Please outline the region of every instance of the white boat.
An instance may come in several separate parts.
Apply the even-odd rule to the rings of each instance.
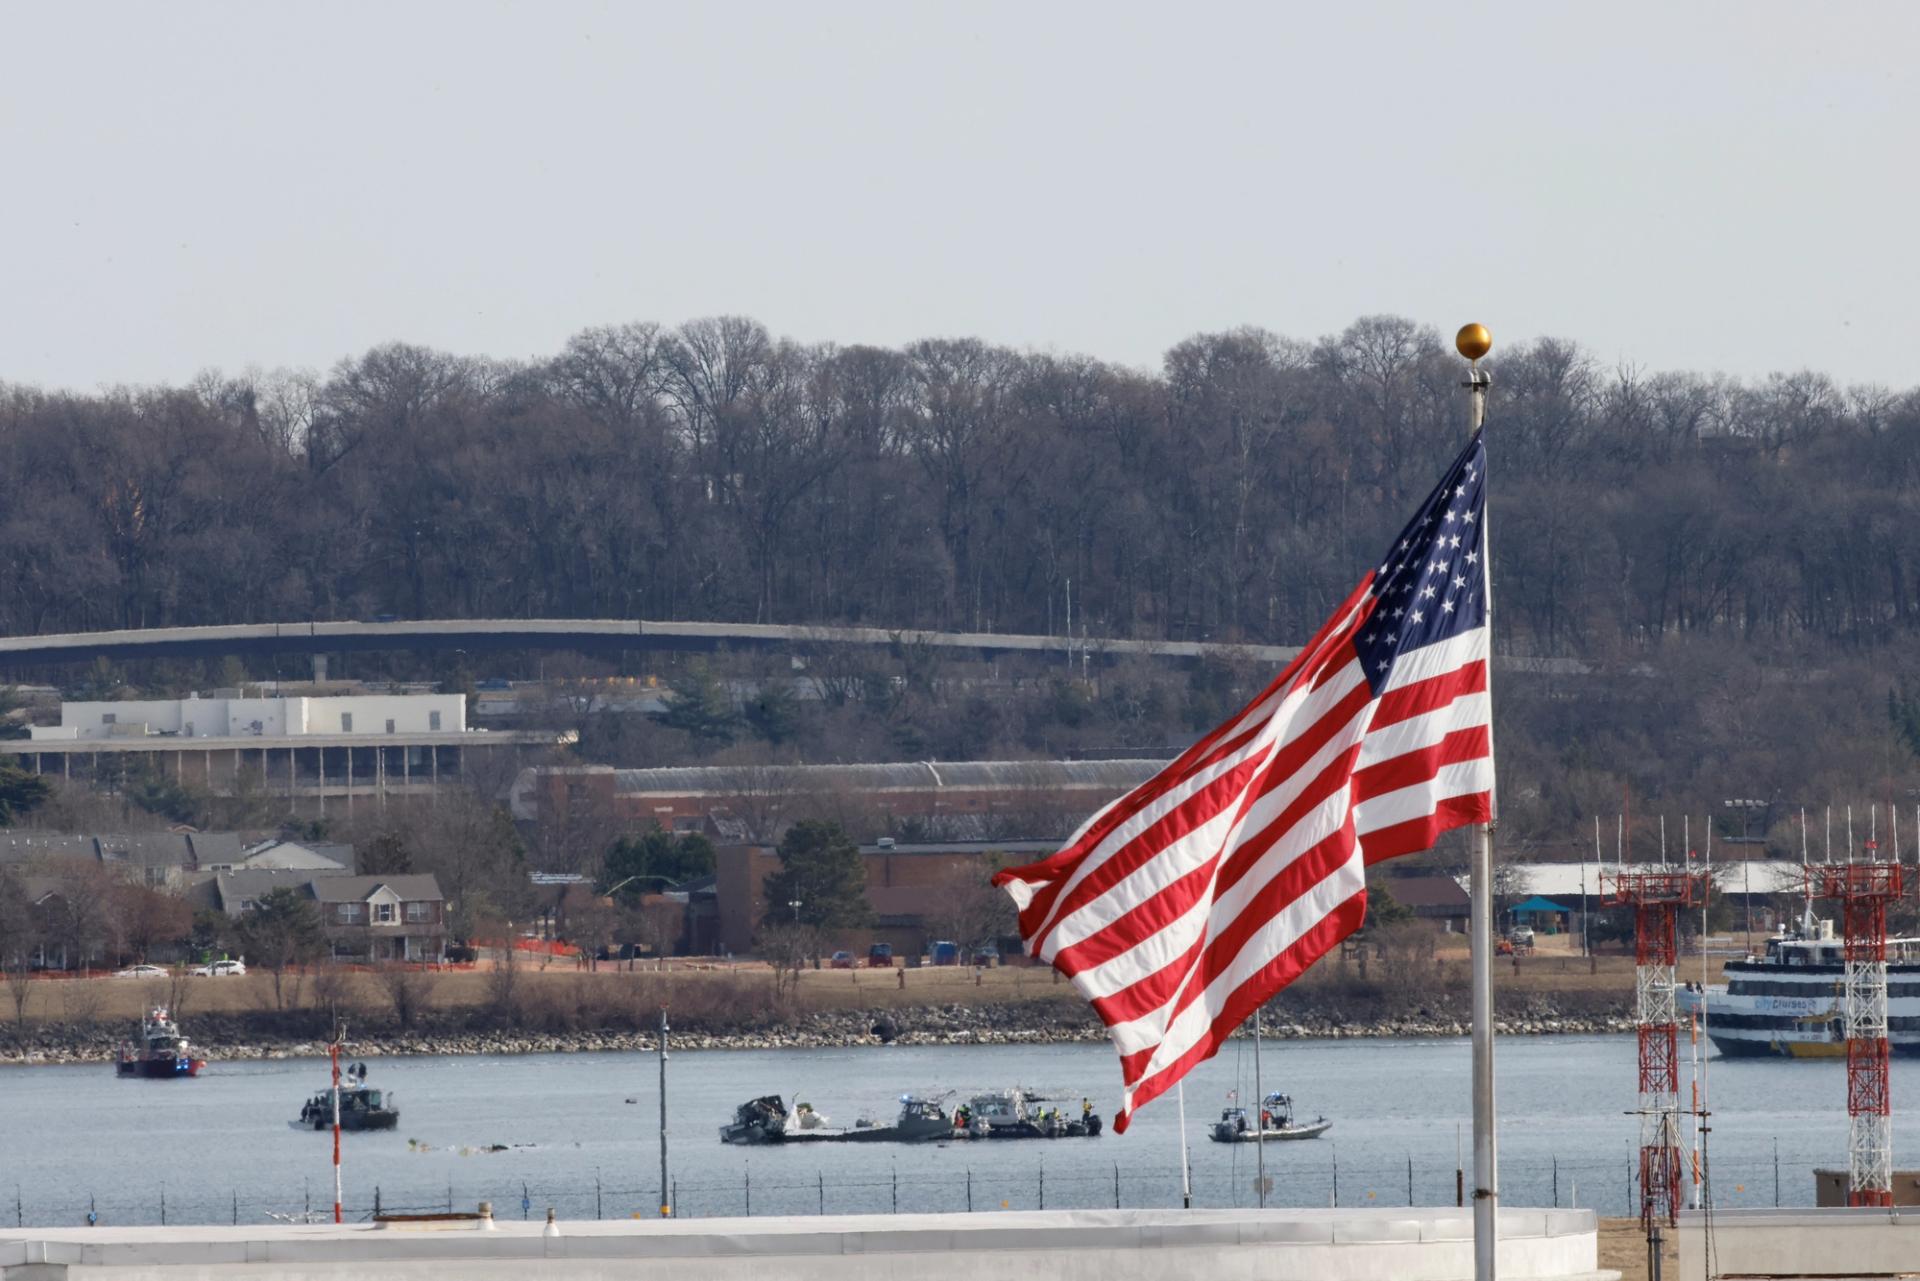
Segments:
[[[1331,1127],[1331,1121],[1322,1115],[1309,1122],[1297,1121],[1291,1096],[1272,1091],[1263,1098],[1258,1119],[1250,1118],[1244,1108],[1231,1106],[1223,1110],[1220,1119],[1212,1126],[1211,1139],[1220,1142],[1260,1142],[1305,1140],[1319,1137]]]
[[[1726,963],[1724,985],[1686,984],[1674,995],[1682,1018],[1704,1013],[1704,1031],[1721,1054],[1728,1057],[1770,1055],[1797,1058],[1843,1058],[1846,1054],[1843,941],[1836,937],[1832,922],[1808,917],[1795,929],[1768,938],[1763,954]],[[1920,937],[1894,937],[1887,942],[1888,1037],[1893,1053],[1920,1054]]]
[[[975,1139],[1097,1137],[1102,1132],[1103,1122],[1085,1101],[1077,1117],[1068,1110],[1035,1105],[1045,1101],[1031,1099],[1023,1089],[1015,1089],[979,1094],[957,1111],[956,1118],[957,1135]]]

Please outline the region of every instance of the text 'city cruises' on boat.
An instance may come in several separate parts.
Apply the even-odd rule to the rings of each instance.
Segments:
[[[1078,1116],[1064,1109],[1045,1107],[1018,1089],[978,1095],[949,1114],[939,1102],[910,1095],[901,1096],[899,1113],[891,1126],[863,1118],[850,1127],[837,1127],[807,1102],[797,1102],[790,1112],[779,1095],[765,1096],[740,1105],[733,1121],[718,1128],[722,1142],[737,1144],[775,1144],[821,1142],[908,1142],[1032,1138],[1096,1137],[1104,1125],[1088,1100],[1082,1100]]]
[[[1292,1096],[1272,1091],[1263,1098],[1258,1118],[1250,1118],[1245,1108],[1233,1106],[1223,1109],[1220,1119],[1212,1126],[1210,1137],[1217,1142],[1251,1142],[1304,1140],[1317,1138],[1330,1128],[1332,1122],[1322,1115],[1307,1123],[1296,1120]]]
[[[392,1092],[366,1087],[366,1065],[357,1062],[347,1068],[344,1075],[345,1083],[338,1087],[338,1121],[342,1131],[388,1130],[396,1127],[400,1114]],[[335,1120],[335,1088],[330,1087],[317,1092],[303,1105],[298,1120],[288,1123],[292,1129],[330,1130]]]
[[[206,1060],[195,1056],[187,1038],[181,1034],[164,1007],[155,1007],[148,1011],[142,1021],[138,1041],[123,1042],[116,1053],[116,1071],[119,1076],[152,1079],[171,1079],[195,1076],[206,1064]]]
[[[1815,920],[1809,913],[1796,928],[1768,938],[1763,954],[1725,963],[1725,985],[1704,986],[1689,983],[1674,995],[1682,1016],[1703,1015],[1703,1031],[1725,1057],[1775,1055],[1796,1058],[1844,1057],[1847,1052],[1844,991],[1845,969],[1844,945],[1828,920]],[[1888,1041],[1894,1054],[1920,1053],[1920,937],[1896,937],[1887,939]]]

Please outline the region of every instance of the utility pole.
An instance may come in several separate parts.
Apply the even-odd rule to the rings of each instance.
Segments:
[[[667,1007],[663,1005],[660,1012],[658,1052],[659,1082],[660,1211],[662,1218],[672,1216],[673,1209],[669,1196],[667,1106],[667,1045],[669,1029]]]

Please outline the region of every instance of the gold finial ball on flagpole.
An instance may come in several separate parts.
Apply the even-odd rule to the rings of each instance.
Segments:
[[[1492,341],[1490,330],[1484,325],[1477,323],[1471,323],[1464,326],[1457,332],[1455,342],[1456,348],[1460,354],[1471,362],[1476,361],[1485,356],[1491,349]]]

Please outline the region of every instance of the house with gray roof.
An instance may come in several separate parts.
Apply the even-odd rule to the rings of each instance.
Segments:
[[[234,865],[235,870],[272,869],[303,869],[319,874],[350,874],[354,868],[354,845],[341,843],[303,842],[281,839],[273,839],[261,842],[243,851]]]
[[[263,868],[214,873],[211,882],[211,905],[237,919],[255,907],[262,898],[277,890],[292,890],[315,903],[334,959],[371,963],[390,961],[439,963],[445,960],[446,928],[445,898],[432,874],[402,874],[375,876],[326,875],[304,870]]]
[[[237,833],[159,832],[95,835],[10,831],[0,834],[0,865],[44,866],[51,862],[78,859],[98,863],[152,888],[179,892],[187,886],[194,871],[204,866],[230,863],[241,854],[242,842]]]
[[[371,962],[392,961],[439,963],[445,960],[446,932],[445,899],[432,874],[397,874],[378,876],[314,876],[307,885],[318,903],[334,957]]]

